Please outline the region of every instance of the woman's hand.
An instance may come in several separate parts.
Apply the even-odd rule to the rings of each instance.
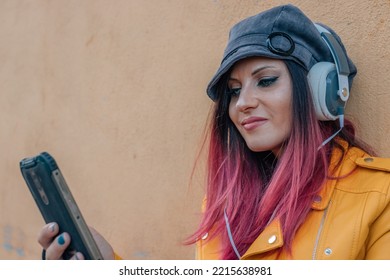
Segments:
[[[59,234],[59,226],[55,223],[49,223],[44,226],[38,236],[38,242],[42,247],[45,251],[45,259],[50,260],[57,260],[62,259],[62,255],[69,245],[71,240],[71,236],[65,232]],[[94,239],[102,254],[104,259],[114,259],[114,253],[112,247],[95,229],[91,228],[90,229]],[[74,252],[73,256],[69,259],[76,260],[82,260],[85,258],[81,252]]]

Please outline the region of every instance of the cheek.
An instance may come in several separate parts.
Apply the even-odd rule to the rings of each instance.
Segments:
[[[282,112],[279,114],[280,118],[279,121],[283,123],[285,127],[286,126],[291,126],[292,122],[292,107],[290,103],[291,102],[285,102],[285,100],[283,105],[282,103],[280,107],[279,108],[279,112]]]
[[[284,133],[286,134],[286,138],[290,135],[292,128],[292,118],[293,120],[292,111],[292,107],[291,103],[287,103],[282,109],[284,113],[282,115],[283,126],[284,128]]]
[[[274,108],[277,110],[278,114],[281,118],[282,121],[289,124],[289,126],[291,126],[292,118],[292,93],[291,86],[286,86],[281,92],[279,96],[279,100],[274,103],[278,105]]]
[[[236,108],[233,102],[231,101],[229,105],[228,112],[230,118],[235,125],[237,125],[237,121],[238,115]]]

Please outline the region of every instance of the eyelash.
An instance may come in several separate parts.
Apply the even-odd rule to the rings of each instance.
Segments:
[[[264,78],[259,80],[257,84],[257,86],[265,88],[270,86],[276,82],[278,78],[279,77],[271,77],[267,78]],[[228,94],[229,94],[232,96],[237,96],[240,94],[241,88],[229,88],[228,90]]]
[[[279,77],[269,77],[271,78],[266,78],[259,80],[258,84],[256,85],[263,87],[268,87],[272,85],[278,78]]]

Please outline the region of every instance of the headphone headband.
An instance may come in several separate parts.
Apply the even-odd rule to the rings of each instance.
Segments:
[[[318,24],[314,24],[323,39],[328,47],[331,53],[335,63],[338,76],[338,84],[339,82],[338,94],[341,100],[345,102],[349,99],[349,82],[348,77],[350,74],[350,70],[347,58],[342,49],[340,45],[336,39],[331,33],[331,32],[322,26]]]

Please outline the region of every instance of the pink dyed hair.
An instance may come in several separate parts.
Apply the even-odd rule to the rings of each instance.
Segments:
[[[277,217],[281,220],[284,239],[284,247],[290,254],[293,240],[296,232],[309,213],[313,199],[320,191],[328,177],[329,161],[332,149],[338,148],[345,152],[335,139],[321,149],[317,150],[323,141],[338,129],[337,122],[320,122],[316,118],[306,77],[306,71],[294,62],[285,61],[290,73],[293,83],[293,102],[292,131],[290,137],[284,144],[283,153],[277,158],[270,152],[255,153],[249,150],[241,136],[229,118],[227,110],[230,98],[226,91],[226,76],[221,82],[219,90],[219,97],[216,102],[209,135],[208,170],[206,192],[206,204],[202,219],[197,231],[187,240],[187,244],[193,243],[207,232],[213,232],[209,239],[216,235],[222,240],[221,259],[237,259],[228,237],[223,214],[225,209],[228,216],[233,239],[240,254],[243,255],[249,247],[272,219]],[[351,145],[359,146],[355,140],[353,125],[347,120],[345,127],[339,136]]]

